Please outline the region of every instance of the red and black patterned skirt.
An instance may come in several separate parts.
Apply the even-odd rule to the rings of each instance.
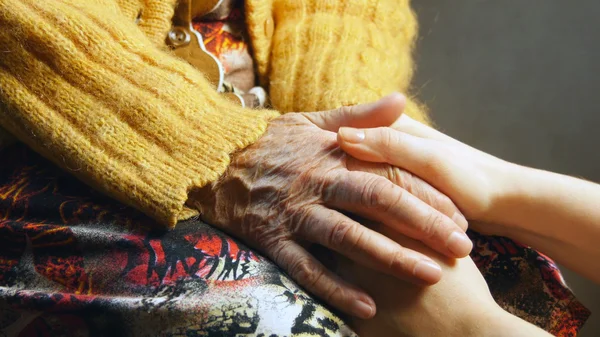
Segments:
[[[0,335],[9,336],[263,336],[353,336],[351,329],[333,312],[301,289],[273,264],[235,239],[197,220],[182,222],[173,231],[156,231],[154,222],[142,214],[97,193],[22,145],[17,144],[0,152]],[[470,232],[475,247],[471,255],[485,277],[495,298],[502,307],[558,336],[575,336],[590,312],[580,304],[566,286],[554,262],[537,252],[505,238],[484,236]]]

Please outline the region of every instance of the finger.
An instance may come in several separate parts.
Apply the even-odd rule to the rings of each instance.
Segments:
[[[403,115],[395,121],[390,127],[393,129],[418,137],[428,139],[440,141],[448,143],[455,143],[459,144],[464,145],[463,143],[433,128],[417,121],[406,115]]]
[[[348,157],[346,166],[349,171],[359,171],[376,174],[383,177],[412,194],[443,214],[449,217],[465,232],[468,228],[468,222],[462,213],[450,198],[420,178],[403,169],[384,163],[374,163],[362,161],[352,157]]]
[[[449,257],[466,257],[472,249],[472,243],[461,228],[451,219],[420,200],[411,194],[382,177],[363,172],[346,172],[329,183],[324,190],[323,199],[328,206],[358,214],[369,219],[381,222],[402,234],[421,241],[433,249]]]
[[[392,128],[383,128],[365,129],[341,128],[338,133],[338,144],[348,154],[360,160],[379,163],[386,163],[403,168],[421,177],[425,177],[436,185],[436,177],[441,177],[440,171],[444,169],[444,164],[452,161],[446,159],[443,144],[433,140],[421,138],[391,129]]]
[[[376,307],[372,298],[362,290],[357,287],[346,282],[336,275],[327,269],[317,260],[303,248],[294,242],[290,241],[280,243],[278,248],[275,253],[271,257],[275,263],[285,269],[292,279],[309,292],[320,298],[337,309],[354,316],[365,319],[371,318],[375,315]]]
[[[370,128],[382,126],[389,126],[400,117],[404,109],[406,102],[406,98],[397,92],[372,103],[349,106],[344,106],[338,109],[329,111],[308,113],[302,114],[320,128],[328,131],[337,132],[340,127],[345,126],[360,128]]]
[[[316,243],[337,252],[366,267],[415,283],[435,284],[441,279],[442,274],[440,266],[424,255],[415,251],[405,248],[387,237],[368,228],[340,213],[322,206],[318,205],[304,208],[302,218],[311,221],[300,221],[296,232],[298,236],[311,242]]]
[[[423,124],[413,119],[406,115],[402,115],[399,119],[390,126],[393,129],[414,136],[421,138],[438,141],[449,144],[456,144],[468,148],[473,151],[476,151],[484,155],[489,155],[485,153],[445,134],[433,128]]]

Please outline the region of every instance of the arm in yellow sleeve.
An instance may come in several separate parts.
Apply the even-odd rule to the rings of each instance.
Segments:
[[[162,50],[109,0],[97,1],[56,0],[52,1],[0,0],[0,126],[41,154],[91,186],[146,213],[165,225],[174,226],[177,221],[194,213],[184,206],[190,190],[216,180],[228,167],[230,154],[254,142],[265,130],[269,119],[278,116],[277,112],[242,109],[221,98],[197,70]]]

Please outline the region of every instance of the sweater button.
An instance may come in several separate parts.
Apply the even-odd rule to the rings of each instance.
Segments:
[[[264,27],[265,34],[268,39],[271,39],[273,35],[274,29],[274,23],[273,19],[269,17],[265,20]]]
[[[190,35],[186,30],[181,27],[174,27],[169,31],[168,35],[168,39],[171,44],[175,47],[178,47],[189,44],[191,40],[191,36]]]

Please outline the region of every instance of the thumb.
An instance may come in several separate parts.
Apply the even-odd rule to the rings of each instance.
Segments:
[[[401,115],[404,109],[406,102],[405,96],[399,93],[393,93],[375,102],[351,106],[344,106],[334,110],[309,113],[303,113],[304,116],[320,128],[328,131],[337,132],[340,127],[371,128],[389,126],[397,120]]]

